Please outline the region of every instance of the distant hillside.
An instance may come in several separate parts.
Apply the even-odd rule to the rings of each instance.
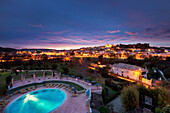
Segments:
[[[0,47],[0,52],[10,52],[17,51],[17,49],[11,48],[6,48]]]
[[[58,51],[60,50],[50,49],[20,49],[8,48],[0,47],[0,52],[9,52],[22,51],[42,51],[46,52],[51,51]]]
[[[45,51],[43,52],[48,51],[54,51],[54,49],[21,49],[18,51]],[[56,51],[56,50],[55,49],[55,51]]]

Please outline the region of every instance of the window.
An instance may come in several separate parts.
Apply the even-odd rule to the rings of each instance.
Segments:
[[[145,104],[150,105],[152,105],[152,98],[151,98],[147,96],[145,96]]]
[[[142,72],[142,75],[146,74],[146,72]]]

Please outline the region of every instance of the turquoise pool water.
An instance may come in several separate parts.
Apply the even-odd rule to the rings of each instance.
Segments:
[[[47,113],[53,110],[61,105],[64,101],[66,97],[65,93],[62,91],[58,89],[57,89],[49,88],[51,89],[47,89],[37,90],[24,95],[18,98],[13,102],[9,105],[6,111],[6,113]]]

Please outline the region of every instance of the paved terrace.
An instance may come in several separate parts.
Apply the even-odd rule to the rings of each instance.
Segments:
[[[48,77],[50,76],[46,76],[44,80],[42,75],[40,78],[40,81],[38,76],[37,78],[36,76],[35,80],[35,82],[33,78],[30,78],[30,82],[28,82],[28,79],[23,80],[25,81],[17,80],[19,81],[14,81],[13,86],[14,87],[10,89],[12,89],[18,87],[29,84],[36,83],[40,83],[44,81],[66,81],[75,83],[81,86],[86,89],[89,89],[93,92],[98,92],[98,93],[102,92],[102,88],[98,87],[100,86],[93,85],[89,85],[89,83],[88,83],[83,80],[83,81],[80,79],[78,79],[70,77],[61,77],[61,80],[60,77],[54,78],[56,77],[50,77],[50,80]]]
[[[89,106],[86,106],[86,101],[88,97],[83,93],[79,94],[77,97],[72,97],[70,93],[66,90],[62,88],[57,88],[56,86],[56,88],[61,90],[65,92],[67,96],[67,98],[62,105],[61,105],[50,113],[87,113],[87,112],[89,113]],[[25,79],[25,82],[21,81],[22,80],[16,81],[15,80],[13,86],[15,86],[11,89],[21,86],[28,84],[37,83],[39,83],[45,81],[67,81],[75,83],[87,89],[91,89],[92,93],[93,92],[101,93],[102,92],[102,88],[99,87],[95,85],[90,85],[86,82],[78,80],[75,78],[66,79],[68,78],[66,77],[62,77],[61,80],[58,76],[57,80],[55,77],[48,79],[49,76],[45,76],[47,77],[43,80],[43,76],[42,78],[41,76],[39,81],[39,77],[35,79],[35,82],[33,78],[30,78],[30,82],[28,82],[28,79]],[[18,93],[20,94],[16,94],[10,97],[10,102],[6,107],[13,101],[17,98],[23,95],[24,94]],[[47,88],[46,86],[44,86],[36,88],[36,90]],[[54,86],[53,88],[55,88]]]

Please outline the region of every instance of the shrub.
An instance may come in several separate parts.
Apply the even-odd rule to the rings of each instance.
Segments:
[[[104,101],[100,98],[99,97],[98,101],[101,105],[103,102]]]
[[[109,113],[109,109],[107,107],[101,106],[97,109],[101,112],[99,113]]]
[[[156,108],[155,109],[155,113],[161,113],[161,109],[158,107]]]
[[[170,113],[170,106],[167,106],[163,108],[161,113]]]
[[[108,92],[106,88],[103,88],[102,92],[103,102],[105,103],[109,101]]]
[[[135,86],[133,85],[134,86],[124,87],[121,93],[121,100],[123,104],[127,111],[135,109],[138,105],[139,101],[139,93]]]

